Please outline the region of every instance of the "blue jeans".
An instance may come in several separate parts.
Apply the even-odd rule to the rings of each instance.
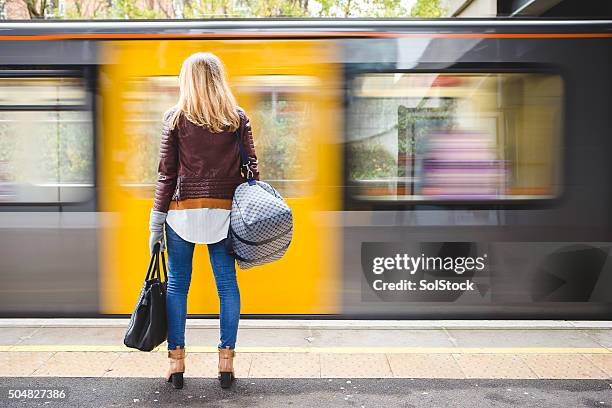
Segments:
[[[192,260],[195,244],[184,240],[166,223],[166,243],[168,258],[168,277],[166,306],[168,325],[168,350],[174,350],[176,346],[185,347],[185,327],[187,312],[187,297],[191,279],[192,269]],[[225,245],[226,238],[216,243],[208,244],[208,250],[220,302],[220,337],[219,348],[235,348],[240,312],[240,295],[236,277],[235,258],[227,252]]]

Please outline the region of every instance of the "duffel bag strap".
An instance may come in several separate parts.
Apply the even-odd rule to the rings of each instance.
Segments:
[[[249,167],[250,163],[250,159],[249,159],[242,142],[240,135],[240,131],[242,124],[242,117],[239,112],[240,122],[239,126],[235,132],[236,139],[239,147],[240,155],[241,167],[245,168],[244,174],[241,170],[241,174],[245,175],[246,174],[245,178],[250,185],[255,184],[255,181],[253,177],[253,173]]]

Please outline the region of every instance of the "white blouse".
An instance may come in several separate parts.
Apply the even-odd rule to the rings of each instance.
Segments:
[[[190,209],[168,210],[166,221],[175,232],[183,239],[189,242],[203,244],[216,243],[227,237],[230,223],[230,210],[222,208],[188,208]]]

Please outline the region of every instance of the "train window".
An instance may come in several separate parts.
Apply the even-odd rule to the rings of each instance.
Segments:
[[[245,106],[252,124],[259,164],[260,172],[265,180],[270,183],[284,196],[302,196],[306,194],[306,180],[308,176],[306,161],[310,137],[309,126],[309,105],[300,89],[312,89],[313,83],[311,77],[284,75],[239,77],[230,82],[237,88],[237,94],[246,102]],[[127,117],[125,124],[129,128],[125,133],[130,135],[130,143],[126,147],[126,173],[122,178],[122,186],[131,188],[134,193],[144,198],[151,196],[157,174],[159,139],[162,128],[161,115],[178,100],[178,80],[176,76],[156,76],[132,79],[125,93]]]
[[[21,78],[13,76],[9,77],[0,77],[0,202],[9,203],[63,203],[84,201],[92,197],[94,180],[93,167],[93,136],[91,114],[87,108],[86,93],[83,79],[77,78]]]
[[[39,78],[0,78],[0,105],[25,106],[31,106],[42,105],[46,106],[67,105],[77,106],[82,105],[85,101],[85,89],[81,78],[47,78],[41,77]]]
[[[315,88],[314,78],[308,76],[288,75],[262,75],[258,76],[242,77],[237,79],[238,87],[249,94],[254,100],[254,109],[249,113],[255,136],[260,172],[266,181],[270,183],[285,197],[297,197],[307,195],[308,180],[312,171],[312,166],[308,164],[312,145],[312,134],[310,130],[310,104],[305,94]]]
[[[347,162],[349,197],[363,201],[437,202],[452,201],[528,200],[555,198],[560,192],[560,154],[563,80],[557,75],[537,73],[371,73],[355,76],[350,85],[351,100],[347,115]]]
[[[174,76],[155,76],[135,78],[130,81],[124,93],[126,116],[124,134],[129,135],[129,140],[126,141],[125,172],[121,177],[121,186],[130,188],[133,193],[143,198],[151,198],[157,177],[157,170],[159,158],[159,146],[163,123],[162,119],[163,113],[177,102],[179,90],[178,77]]]

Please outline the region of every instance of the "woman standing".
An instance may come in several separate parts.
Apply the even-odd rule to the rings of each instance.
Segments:
[[[232,199],[235,188],[244,181],[240,167],[239,148],[234,133],[237,129],[249,159],[246,171],[252,173],[255,179],[260,180],[250,121],[243,109],[239,107],[227,83],[222,62],[215,54],[199,52],[188,57],[183,63],[179,77],[180,93],[178,103],[164,114],[157,180],[153,207],[150,214],[150,252],[158,241],[163,251],[167,247],[169,273],[167,290],[168,350],[170,365],[165,378],[177,388],[182,388],[185,368],[185,326],[187,310],[187,296],[191,279],[194,244],[207,244],[220,304],[219,379],[223,388],[229,387],[234,378],[233,361],[240,311],[240,294],[236,278],[235,259],[226,249]]]

